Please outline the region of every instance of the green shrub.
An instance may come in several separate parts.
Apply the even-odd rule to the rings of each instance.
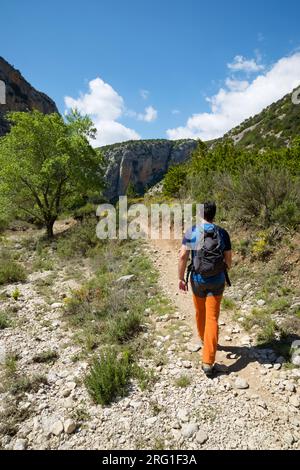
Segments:
[[[272,342],[275,338],[275,334],[278,329],[276,323],[271,317],[271,312],[267,309],[253,309],[250,315],[245,318],[243,325],[246,331],[249,331],[255,326],[259,327],[257,338],[258,343],[268,343]]]
[[[96,231],[96,226],[97,222],[96,218],[90,218],[84,220],[82,224],[76,225],[69,230],[64,233],[58,238],[57,243],[57,254],[63,258],[72,258],[75,256],[86,256],[89,250],[100,244],[100,240],[97,238]]]
[[[157,273],[153,270],[153,266],[151,262],[146,256],[141,254],[133,259],[129,260],[129,266],[128,266],[126,274],[132,274],[138,279],[140,278],[142,274],[144,279],[151,283],[157,280]]]
[[[18,399],[15,397],[7,397],[4,405],[1,409],[0,414],[0,434],[7,435],[12,437],[19,431],[21,423],[30,418],[31,410],[30,408],[18,407]]]
[[[7,229],[9,225],[9,221],[8,217],[5,216],[5,214],[2,214],[0,211],[0,233]]]
[[[282,313],[288,309],[290,305],[290,301],[285,297],[281,297],[283,298],[278,298],[271,301],[268,306],[267,308],[269,313],[272,314],[278,312]]]
[[[141,329],[141,315],[135,312],[131,312],[127,314],[122,314],[111,320],[108,324],[108,330],[107,332],[110,339],[119,343],[123,343],[129,340],[135,336]]]
[[[72,296],[65,299],[65,303],[66,313],[71,324],[75,326],[78,325],[84,325],[94,320],[98,320],[102,317],[105,317],[107,313],[104,308],[108,289],[108,286],[103,283],[99,282],[99,277],[90,281],[78,289],[72,292]]]
[[[5,359],[5,368],[6,376],[8,377],[12,377],[16,373],[17,367],[18,355],[15,353],[8,353]]]
[[[264,231],[259,233],[257,237],[253,242],[251,245],[251,255],[253,259],[257,259],[264,260],[272,253],[272,249],[271,242],[269,235],[267,231]]]
[[[134,365],[133,376],[137,379],[140,389],[143,391],[150,388],[151,385],[155,382],[156,378],[153,369],[145,369],[136,364]]]
[[[83,206],[80,207],[74,210],[74,218],[77,219],[82,220],[86,218],[92,217],[95,218],[96,210],[96,205],[89,202]]]
[[[52,350],[48,350],[46,351],[45,351],[35,355],[33,358],[33,362],[40,363],[54,363],[59,357],[59,355],[57,351]]]
[[[186,183],[187,173],[187,168],[185,164],[179,164],[170,167],[163,181],[163,194],[166,196],[170,196],[177,197],[182,189],[183,189]]]
[[[71,416],[74,420],[76,423],[81,424],[91,419],[91,415],[89,413],[83,406],[79,407],[78,406],[72,411]]]
[[[180,377],[175,380],[175,385],[180,388],[184,388],[188,387],[191,383],[191,380],[189,376],[185,375],[181,375]]]
[[[37,251],[37,257],[33,263],[32,267],[33,271],[50,271],[54,269],[54,261],[49,257],[49,253],[46,250],[38,248]],[[39,244],[38,247],[40,246]]]
[[[264,300],[268,300],[270,296],[274,291],[274,289],[277,293],[277,294],[281,295],[283,287],[285,281],[285,277],[279,272],[276,270],[274,273],[270,272],[270,267],[268,270],[268,275],[263,278],[260,285],[261,285],[261,289],[256,293],[256,299],[263,298]]]
[[[0,184],[0,233],[7,229],[9,227],[11,220],[12,222],[14,211],[12,201],[4,196],[4,192],[3,192]]]
[[[222,302],[222,307],[226,310],[233,310],[235,308],[236,304],[234,300],[230,298],[226,297],[223,297]]]
[[[126,192],[128,199],[133,199],[137,197],[138,195],[138,194],[133,183],[131,182],[129,182]]]
[[[16,301],[18,300],[21,294],[19,289],[17,288],[15,289],[14,290],[11,295],[12,295],[12,298]]]
[[[3,284],[18,282],[24,282],[26,279],[26,273],[23,267],[18,263],[14,261],[10,253],[5,250],[1,250],[0,255],[0,285]]]
[[[39,388],[41,384],[47,384],[47,379],[44,375],[37,374],[30,376],[20,374],[17,370],[17,363],[19,356],[15,353],[9,353],[6,358],[5,363],[5,376],[3,382],[5,390],[9,392],[13,395],[19,396],[27,392],[36,392]]]
[[[243,168],[233,176],[226,174],[217,177],[215,181],[222,182],[224,189],[222,196],[223,203],[234,212],[236,217],[243,221],[250,220],[257,225],[269,226],[277,222],[295,226],[300,222],[300,196],[299,181],[295,179],[287,168],[278,168],[267,164],[261,168],[251,167]]]
[[[161,451],[166,449],[166,445],[164,440],[160,437],[155,437],[153,444],[151,446],[152,449],[155,450],[159,450]]]
[[[241,256],[245,257],[249,255],[250,249],[250,240],[246,239],[243,239],[238,242],[234,244],[233,248],[237,253],[241,254]]]
[[[30,377],[25,375],[17,375],[10,380],[10,385],[9,390],[12,395],[19,395],[28,392],[37,392],[41,384],[47,384],[47,379],[45,376],[37,374]]]
[[[130,355],[125,351],[120,357],[115,350],[112,349],[101,352],[99,359],[96,359],[92,365],[91,369],[85,380],[86,387],[94,402],[103,405],[107,405],[119,396],[125,396],[133,369],[133,366]]]
[[[7,328],[11,326],[11,322],[9,318],[8,317],[7,313],[3,311],[0,311],[0,330],[3,329]]]
[[[300,205],[299,200],[293,200],[287,199],[273,211],[273,219],[279,223],[279,224],[289,226],[295,228],[300,222]]]
[[[257,336],[257,338],[258,344],[267,343],[267,344],[272,343],[275,339],[275,334],[277,329],[276,326],[275,322],[270,320],[270,321],[263,325]]]

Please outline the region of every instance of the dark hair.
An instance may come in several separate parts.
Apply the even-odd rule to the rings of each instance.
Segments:
[[[208,222],[212,222],[214,219],[216,212],[216,206],[215,202],[205,202],[204,205],[204,219],[208,221]]]

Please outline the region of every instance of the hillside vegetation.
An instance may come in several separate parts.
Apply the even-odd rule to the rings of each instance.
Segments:
[[[275,149],[280,147],[289,145],[295,137],[299,136],[300,128],[300,106],[292,103],[292,93],[289,93],[280,100],[272,104],[266,108],[260,113],[247,119],[238,126],[227,133],[223,139],[232,138],[236,145],[243,148],[248,148],[259,149],[268,147]]]
[[[171,167],[164,179],[163,186],[164,195],[168,197],[179,197],[196,202],[212,199],[217,201],[220,211],[230,217],[236,222],[250,224],[254,227],[262,227],[266,228],[276,223],[295,228],[300,223],[300,141],[298,137],[292,141],[291,147],[286,147],[275,150],[267,149],[263,152],[242,149],[234,145],[232,140],[216,144],[212,149],[200,141],[189,162]]]

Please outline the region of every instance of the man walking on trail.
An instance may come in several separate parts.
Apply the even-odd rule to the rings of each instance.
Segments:
[[[188,291],[188,275],[186,281],[184,277],[190,253],[191,251],[191,263],[187,272],[191,274],[191,284],[196,315],[196,323],[199,337],[203,345],[202,368],[206,376],[212,376],[218,341],[218,319],[220,311],[220,306],[225,285],[225,281],[229,282],[227,270],[231,268],[232,259],[231,244],[230,238],[228,232],[224,229],[215,225],[213,222],[216,214],[216,206],[214,202],[207,202],[203,204],[203,219],[202,224],[193,226],[184,236],[180,251],[178,271],[179,277],[179,289],[183,291]]]

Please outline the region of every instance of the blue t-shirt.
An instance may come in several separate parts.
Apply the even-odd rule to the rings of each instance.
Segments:
[[[211,223],[205,223],[202,225],[194,226],[187,231],[183,239],[182,243],[190,249],[192,256],[192,260],[195,253],[195,249],[203,236],[203,230],[209,230],[213,229],[215,225]],[[192,280],[202,284],[220,284],[225,281],[225,274],[222,272],[218,274],[210,277],[204,277],[200,274],[192,273]],[[221,240],[223,252],[231,250],[231,242],[230,237],[228,233],[224,228],[218,227],[219,232]]]

